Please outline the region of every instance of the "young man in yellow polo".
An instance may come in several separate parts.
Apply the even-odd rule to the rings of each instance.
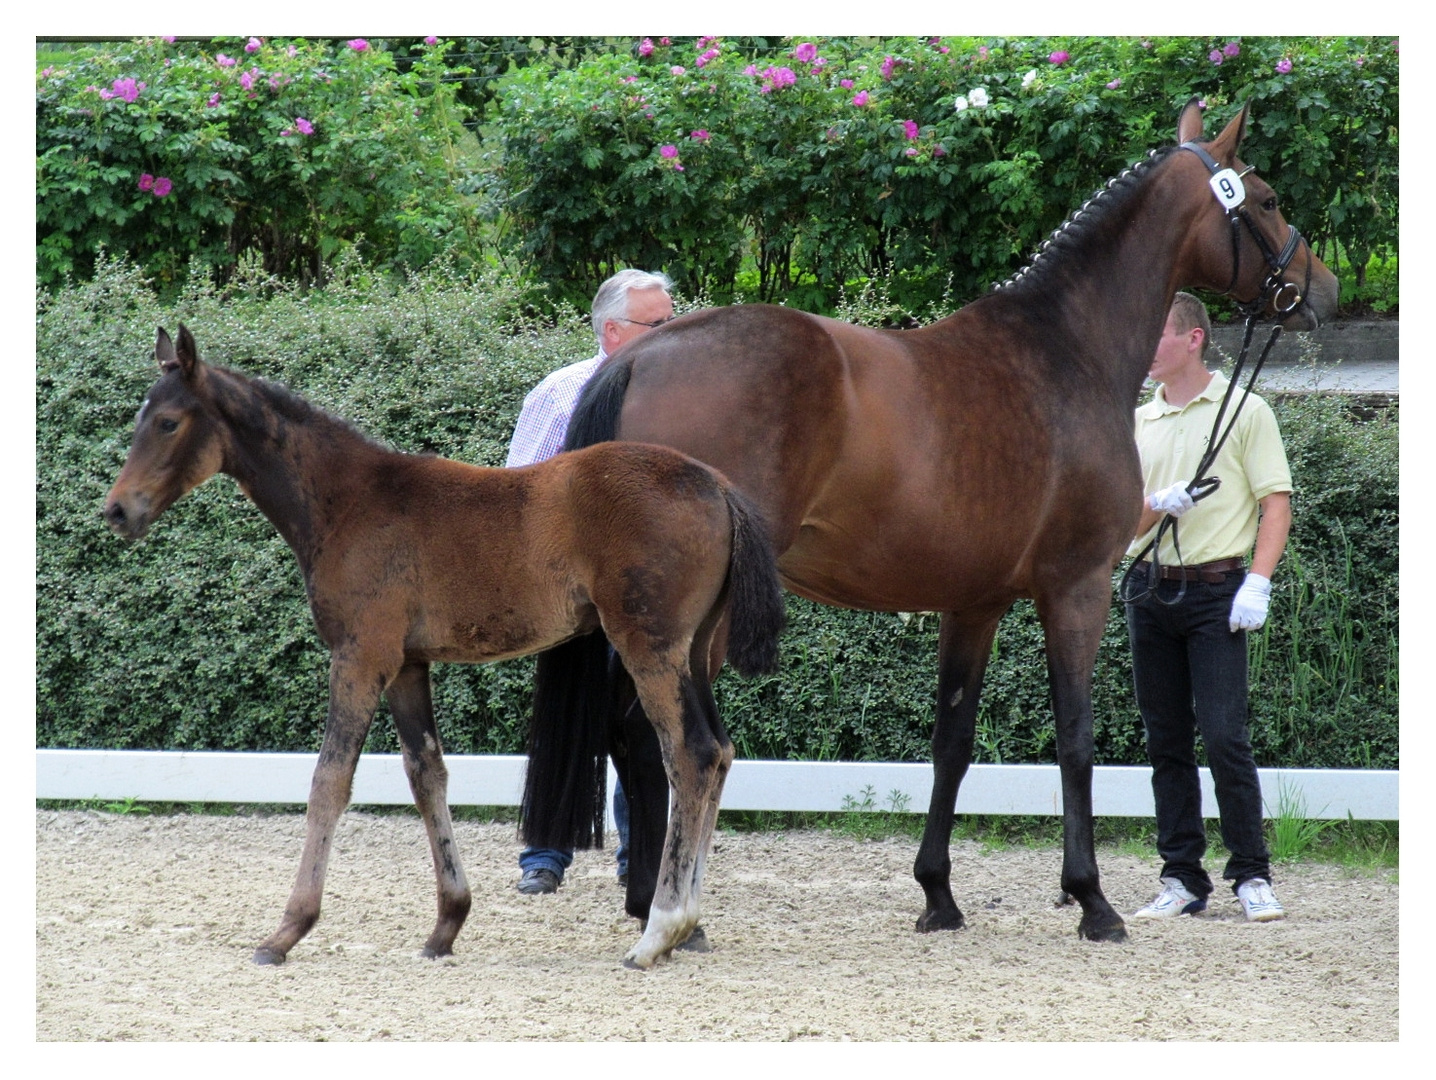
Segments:
[[[1158,552],[1161,574],[1151,581],[1151,564],[1133,569],[1141,598],[1126,605],[1136,696],[1146,733],[1161,855],[1161,892],[1135,917],[1170,917],[1204,911],[1214,885],[1201,863],[1207,847],[1194,738],[1200,732],[1215,785],[1223,842],[1230,853],[1224,872],[1250,921],[1268,921],[1285,916],[1271,886],[1269,855],[1262,831],[1262,798],[1248,726],[1247,632],[1261,628],[1266,618],[1272,576],[1285,547],[1291,524],[1291,477],[1276,420],[1268,405],[1255,395],[1248,397],[1208,474],[1221,480],[1215,492],[1195,503],[1186,489],[1207,447],[1228,380],[1203,364],[1211,326],[1203,303],[1188,293],[1177,293],[1149,374],[1159,384],[1153,399],[1136,411],[1136,435],[1147,497],[1130,555],[1142,552],[1165,514],[1179,519],[1180,564],[1169,528]],[[1223,421],[1224,427],[1239,397],[1235,395]]]

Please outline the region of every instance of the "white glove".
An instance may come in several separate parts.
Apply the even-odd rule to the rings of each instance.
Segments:
[[[1179,518],[1194,506],[1194,500],[1186,488],[1186,484],[1180,481],[1147,497],[1147,504],[1152,510],[1168,514],[1174,518]]]
[[[1249,572],[1234,598],[1229,620],[1230,630],[1234,633],[1240,629],[1253,630],[1259,629],[1265,622],[1268,610],[1271,584],[1268,578]]]

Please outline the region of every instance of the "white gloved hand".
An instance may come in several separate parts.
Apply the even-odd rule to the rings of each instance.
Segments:
[[[1168,514],[1174,518],[1179,518],[1194,506],[1194,499],[1187,490],[1187,485],[1179,481],[1147,497],[1147,504],[1152,510]]]
[[[1265,622],[1268,610],[1271,584],[1268,578],[1249,572],[1234,598],[1229,620],[1230,630],[1234,633],[1240,629],[1253,630],[1259,629]]]

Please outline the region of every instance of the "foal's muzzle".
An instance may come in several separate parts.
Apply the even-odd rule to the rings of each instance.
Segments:
[[[150,520],[146,499],[135,499],[140,505],[127,509],[122,498],[111,497],[107,501],[102,513],[103,518],[111,529],[125,539],[136,540],[144,536],[149,526]]]

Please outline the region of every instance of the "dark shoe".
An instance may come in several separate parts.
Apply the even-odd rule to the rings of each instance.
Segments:
[[[550,894],[556,892],[560,884],[560,879],[553,871],[543,868],[525,870],[515,888],[520,892],[526,894]]]
[[[618,884],[622,887],[626,888],[628,881],[628,873],[624,871],[618,873],[617,878]]]

